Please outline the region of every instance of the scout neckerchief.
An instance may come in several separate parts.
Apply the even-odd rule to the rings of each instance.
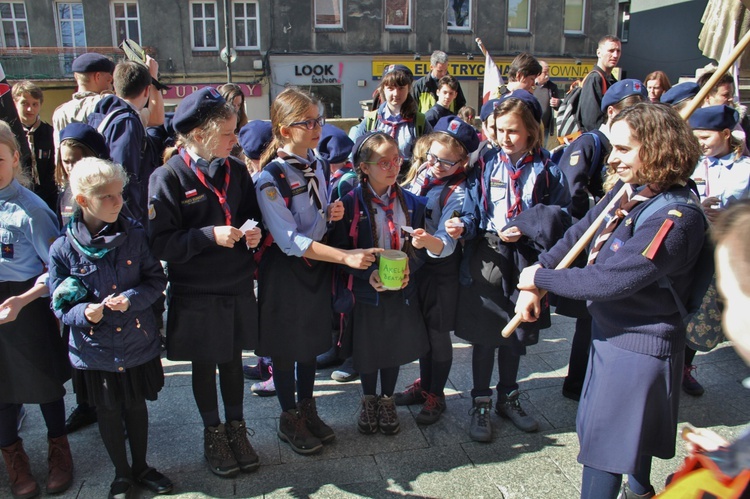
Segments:
[[[420,196],[425,196],[432,188],[436,186],[445,184],[448,178],[435,178],[431,177],[429,173],[427,173],[424,178],[424,180],[421,186]]]
[[[228,190],[230,179],[230,172],[231,170],[228,158],[223,161],[225,168],[224,182],[221,190],[217,190],[210,182],[207,182],[205,175],[197,166],[197,162],[189,155],[186,149],[182,148],[179,151],[180,155],[185,163],[193,172],[201,183],[217,197],[224,213],[225,221],[225,225],[231,225],[231,208],[228,202],[227,197]]]
[[[286,163],[300,171],[307,182],[307,188],[310,204],[315,206],[320,213],[323,214],[323,204],[319,189],[319,181],[315,173],[317,166],[317,159],[311,159],[307,162],[301,158],[293,154],[288,153],[282,149],[277,149],[277,156]]]
[[[588,260],[588,264],[594,263],[601,249],[622,220],[626,217],[631,210],[640,203],[656,196],[660,192],[654,187],[648,185],[636,193],[632,184],[629,184],[627,191],[620,200],[618,207],[614,208],[614,213],[610,213],[606,225],[595,241],[594,246],[589,255]]]
[[[499,154],[499,159],[504,165],[511,181],[511,188],[515,198],[512,205],[508,208],[507,215],[507,219],[510,220],[521,213],[522,209],[522,205],[523,187],[520,178],[524,170],[525,165],[533,162],[534,158],[534,154],[528,153],[513,166],[509,157],[502,149]]]
[[[400,250],[400,238],[394,219],[394,210],[393,210],[398,194],[396,184],[390,186],[390,193],[387,206],[373,191],[372,201],[385,212],[391,240],[390,249]],[[370,188],[368,185],[366,188]]]
[[[390,126],[391,128],[390,132],[388,132],[393,139],[397,138],[398,131],[399,127],[405,124],[411,123],[414,119],[405,119],[400,117],[400,114],[396,115],[392,115],[387,119],[384,114],[387,104],[381,109],[377,113],[377,118],[378,122],[384,125]]]
[[[41,121],[38,116],[35,123],[30,127],[23,126],[27,133],[27,139],[29,146],[30,150],[31,166],[31,170],[32,180],[35,185],[40,185],[40,178],[37,166],[34,137],[34,132],[37,130],[41,123]]]

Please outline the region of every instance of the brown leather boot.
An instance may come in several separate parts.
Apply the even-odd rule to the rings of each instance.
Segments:
[[[7,447],[1,449],[9,477],[12,495],[17,499],[26,499],[36,497],[40,492],[39,486],[32,476],[28,457],[23,448],[22,440],[20,437],[17,442]]]
[[[64,435],[60,437],[48,439],[48,465],[49,469],[46,487],[47,494],[54,494],[63,492],[71,486],[73,479],[73,463],[67,436]]]

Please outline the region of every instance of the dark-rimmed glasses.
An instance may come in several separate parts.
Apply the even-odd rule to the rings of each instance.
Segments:
[[[428,164],[432,166],[440,165],[441,169],[447,170],[455,166],[463,161],[463,159],[458,161],[451,161],[441,158],[429,151],[428,151],[426,155]]]
[[[398,156],[389,161],[389,160],[382,158],[377,162],[373,161],[363,161],[363,163],[368,164],[373,164],[377,165],[380,169],[384,171],[388,171],[394,168],[399,169],[403,163],[403,157]]]
[[[321,127],[324,125],[326,121],[325,116],[319,116],[318,118],[305,120],[291,123],[286,126],[304,126],[308,130],[313,130],[316,124]]]

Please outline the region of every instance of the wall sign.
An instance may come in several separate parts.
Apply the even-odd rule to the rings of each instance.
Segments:
[[[214,84],[170,84],[170,90],[162,90],[163,99],[181,99],[202,88],[210,86],[211,87],[217,88],[223,85],[225,83],[218,83]],[[251,97],[258,97],[262,96],[262,85],[258,84],[237,84],[242,90],[246,98]]]

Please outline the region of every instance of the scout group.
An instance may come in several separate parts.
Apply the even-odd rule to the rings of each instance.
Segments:
[[[652,103],[640,80],[614,80],[607,70],[612,52],[619,58],[620,41],[610,35],[599,43],[599,83],[606,91],[580,97],[598,99],[599,123],[553,158],[543,144],[542,107],[531,92],[543,66],[527,53],[512,63],[507,91],[481,107],[481,134],[475,129],[472,108],[453,109],[460,88],[449,75],[432,82],[438,97],[414,96],[412,71],[401,65],[386,66],[378,90],[378,106],[347,134],[326,123],[319,101],[301,89],[287,88],[272,101],[269,121],[247,121],[240,87],[203,88],[187,96],[166,119],[160,94],[151,85],[159,70],[156,61],[115,63],[91,52],[72,62],[79,91],[53,113],[53,128],[38,119],[41,92],[32,82],[18,82],[12,91],[26,136],[16,137],[8,126],[0,126],[0,290],[0,444],[14,498],[31,498],[41,493],[19,435],[25,404],[39,404],[49,435],[47,493],[63,493],[73,482],[73,462],[67,438],[63,384],[71,378],[77,405],[73,414],[97,423],[115,473],[108,497],[134,497],[139,486],[158,494],[171,493],[174,484],[147,461],[148,401],[155,401],[165,382],[160,357],[165,343],[167,359],[191,362],[193,395],[204,426],[204,455],[211,472],[223,478],[257,470],[261,463],[249,440],[244,413],[243,350],[255,351],[280,403],[278,437],[299,454],[318,454],[336,435],[317,410],[314,386],[317,357],[327,352],[347,361],[349,379],[360,376],[362,395],[356,426],[363,435],[400,433],[398,405],[420,405],[417,424],[434,424],[446,409],[445,389],[452,362],[451,332],[472,344],[471,440],[492,441],[492,410],[527,433],[539,427],[521,405],[517,377],[522,356],[550,323],[550,302],[578,320],[565,396],[580,399],[577,421],[585,498],[652,497],[651,461],[674,456],[680,389],[702,389],[690,373],[697,342],[686,338],[684,307],[704,260],[700,257],[708,227],[722,223],[726,240],[747,240],[748,224],[724,223],[727,211],[747,222],[750,162],[738,112],[720,84],[686,123],[674,109],[698,93],[698,84],[678,84]],[[581,260],[567,270],[555,267],[611,201],[611,209]],[[420,376],[403,393],[395,393],[400,366],[419,359]],[[749,275],[747,250],[719,240],[719,248],[733,253],[738,275]],[[517,312],[525,321],[509,338],[498,333]],[[735,269],[725,268],[717,286],[722,291]],[[28,141],[32,154],[24,163],[18,141]],[[497,360],[499,383],[489,386]],[[734,295],[748,297],[747,283]]]

